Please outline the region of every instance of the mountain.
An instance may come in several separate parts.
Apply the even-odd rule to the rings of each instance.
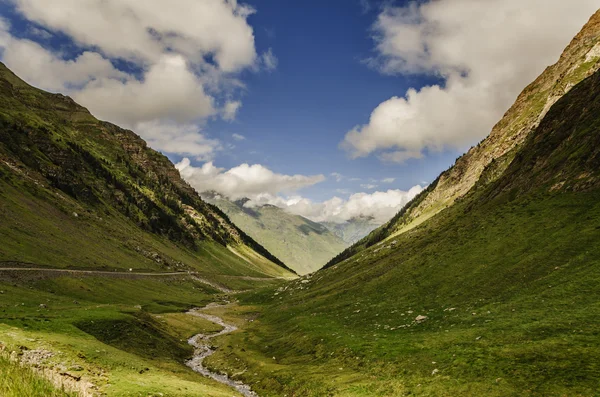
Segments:
[[[348,245],[352,245],[365,237],[375,229],[382,225],[376,223],[372,217],[355,217],[343,223],[327,222],[323,222],[321,223],[340,238]]]
[[[218,208],[207,203],[182,179],[172,163],[163,155],[149,148],[141,138],[132,132],[96,119],[84,108],[66,96],[44,92],[26,84],[4,66],[0,65],[0,206],[2,217],[0,224],[0,261],[14,263],[29,263],[41,266],[63,268],[178,270],[194,270],[225,284],[227,275],[266,277],[286,277],[292,275],[282,262],[238,228]]]
[[[557,396],[595,396],[600,387],[598,376],[600,313],[600,104],[600,74],[596,47],[600,37],[600,13],[596,14],[563,55],[558,65],[548,69],[526,92],[480,148],[487,148],[488,160],[483,161],[481,149],[474,149],[386,226],[377,231],[322,271],[289,283],[274,291],[257,293],[242,297],[244,303],[260,309],[261,315],[241,336],[230,335],[210,362],[239,375],[244,383],[260,377],[256,391],[265,396],[290,395]]]
[[[519,95],[515,103],[495,126],[488,137],[457,160],[453,167],[443,173],[423,192],[408,204],[390,221],[328,263],[331,266],[387,238],[410,230],[462,199],[475,185],[484,186],[495,181],[511,163],[514,157],[531,132],[534,131],[551,107],[577,84],[600,68],[600,38],[598,34],[600,27],[600,17],[595,14],[565,50],[557,63],[549,67]]]
[[[244,206],[247,200],[231,201],[215,193],[206,192],[201,194],[205,200],[217,206],[237,225],[247,232],[254,239],[283,261],[297,273],[302,275],[314,272],[324,266],[324,264],[342,251],[349,245],[321,224],[309,220],[301,216],[291,214],[278,207],[270,205],[249,208]]]
[[[88,111],[66,96],[45,92],[29,86],[0,63],[0,373],[0,396],[119,396],[132,395],[231,396],[235,390],[193,371],[185,365],[198,351],[187,340],[201,332],[217,331],[221,327],[189,310],[229,299],[229,293],[279,285],[297,276],[278,259],[230,221],[220,209],[203,201],[165,156],[153,150],[135,133],[95,119]]]

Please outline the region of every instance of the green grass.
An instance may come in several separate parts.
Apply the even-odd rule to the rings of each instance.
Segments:
[[[577,85],[600,69],[600,57],[588,58],[589,52],[598,45],[600,38],[597,31],[597,14],[566,49],[557,63],[549,67],[533,82],[522,91],[515,103],[495,126],[489,136],[458,159],[452,167],[441,174],[425,191],[406,206],[389,222],[374,231],[368,236],[347,249],[331,261],[326,266],[334,265],[387,238],[406,232],[423,223],[447,207],[451,206],[475,185],[486,186],[496,180],[506,169],[530,133],[536,129],[537,123],[552,100],[563,97],[570,88]],[[583,102],[577,106],[586,106]]]
[[[30,368],[21,366],[0,355],[0,395],[4,397],[72,397],[76,396],[61,389],[58,389],[47,380],[37,374]]]
[[[41,91],[27,85],[0,63],[0,218],[0,261],[28,262],[42,266],[102,269],[195,270],[207,275],[235,275],[257,277],[293,276],[281,262],[230,222],[219,209],[202,201],[195,191],[184,181],[167,157],[149,148],[143,140],[132,132],[95,119],[88,111],[66,97]],[[228,247],[251,253],[253,257],[248,261],[229,251]]]
[[[0,343],[8,347],[7,351],[23,352],[24,350],[43,349],[55,354],[41,365],[49,370],[57,369],[91,382],[109,396],[163,395],[168,396],[231,396],[235,394],[231,389],[195,373],[184,365],[185,360],[191,357],[193,350],[187,343],[188,338],[198,333],[217,331],[219,327],[202,319],[182,313],[192,307],[201,307],[220,298],[209,286],[189,280],[175,279],[158,280],[154,279],[109,279],[98,277],[60,277],[49,279],[25,279],[0,282]]]
[[[522,147],[501,177],[486,187],[476,187],[466,197],[410,231],[377,243],[336,265],[275,290],[265,290],[240,296],[242,303],[261,313],[242,333],[227,335],[220,343],[221,349],[207,361],[218,368],[225,368],[265,396],[294,395],[320,396],[325,395],[358,396],[381,395],[466,396],[598,396],[600,385],[600,230],[600,117],[600,72],[577,86],[551,109],[545,120]],[[417,316],[427,316],[426,321],[416,322]]]
[[[207,278],[216,280],[232,288],[244,286],[247,282],[226,276],[272,277],[290,275],[285,269],[276,266],[242,246],[235,248],[250,258],[252,263],[244,260],[219,244],[209,241],[199,244],[197,249],[193,250],[142,230],[117,212],[102,212],[80,208],[77,202],[67,197],[58,198],[55,193],[43,189],[28,180],[17,180],[0,162],[0,170],[5,170],[7,177],[11,177],[11,183],[4,182],[0,173],[0,215],[4,221],[0,223],[0,261],[8,261],[32,263],[36,266],[83,269],[151,271],[164,272],[192,270]]]
[[[596,243],[600,236],[600,195],[562,195],[531,202],[516,201],[495,208],[485,207],[467,217],[446,217],[447,224],[429,224],[427,228],[398,238],[397,250],[367,251],[365,256],[314,276],[308,284],[294,282],[284,291],[274,295],[274,291],[248,295],[243,302],[261,307],[262,316],[241,333],[225,337],[218,353],[208,361],[218,368],[226,368],[230,374],[247,370],[239,378],[256,385],[261,394],[267,396],[296,393],[303,395],[372,395],[373,390],[395,390],[381,395],[481,395],[594,396],[599,387],[600,355],[597,342],[600,332],[600,249]],[[426,315],[430,318],[420,325],[412,323],[417,315]],[[582,214],[590,221],[581,223]]]

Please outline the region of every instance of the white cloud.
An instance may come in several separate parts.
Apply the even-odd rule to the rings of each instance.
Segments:
[[[209,159],[220,146],[201,132],[206,120],[218,115],[228,122],[234,120],[242,103],[233,97],[245,88],[239,77],[243,70],[255,70],[269,58],[271,67],[276,64],[276,58],[271,49],[262,57],[257,56],[253,30],[246,20],[255,10],[235,0],[178,0],[176,5],[167,6],[162,0],[54,0],[50,8],[45,0],[9,0],[30,23],[29,32],[37,40],[44,40],[58,32],[66,34],[83,52],[72,59],[65,58],[68,54],[50,51],[34,41],[13,37],[6,21],[0,21],[0,47],[3,62],[32,85],[51,91],[67,93],[97,116],[131,129],[143,128],[137,132],[156,149]],[[117,69],[115,60],[126,61],[134,69]]]
[[[97,117],[110,120],[125,126],[132,126],[139,122],[145,122],[168,119],[180,123],[187,123],[202,119],[214,114],[215,110],[212,97],[207,94],[183,57],[179,55],[165,55],[145,73],[144,82],[133,79],[122,81],[114,79],[100,79],[92,81],[82,90],[76,91],[72,94],[75,100],[89,107]]]
[[[268,204],[279,206],[294,214],[300,215],[317,222],[329,222],[342,223],[357,217],[372,217],[375,223],[382,224],[390,219],[405,205],[424,189],[420,186],[415,186],[407,191],[397,190],[389,190],[384,192],[364,193],[357,193],[352,195],[346,200],[336,197],[320,203],[298,196],[286,198],[269,194],[259,195],[244,205],[251,207]]]
[[[155,149],[170,153],[176,153],[193,156],[199,161],[210,161],[216,152],[222,148],[219,141],[207,137],[199,131],[198,126],[193,124],[180,124],[155,121],[136,123],[135,130],[144,137],[150,146]]]
[[[397,151],[385,152],[379,154],[379,159],[385,162],[403,163],[410,159],[420,159],[424,157],[423,153],[419,150],[395,150]]]
[[[84,52],[74,60],[66,61],[49,52],[34,41],[15,39],[8,32],[8,23],[0,19],[0,47],[3,51],[2,57],[4,62],[22,77],[29,82],[53,91],[64,90],[66,86],[84,86],[96,78],[107,79],[121,79],[128,78],[126,74],[115,69],[109,60],[94,52]]]
[[[397,178],[385,178],[380,181],[383,183],[385,183],[389,184],[393,183],[396,179]]]
[[[444,84],[408,90],[404,97],[394,97],[380,104],[372,113],[368,124],[357,126],[348,132],[341,146],[350,152],[353,158],[366,156],[374,152],[387,151],[379,156],[384,161],[403,162],[410,158],[421,158],[425,149],[437,151],[449,147],[462,148],[486,136],[514,100],[520,91],[550,64],[554,63],[563,49],[599,6],[598,0],[530,0],[525,3],[521,0],[440,0],[421,3],[414,2],[405,7],[385,7],[374,26],[377,56],[368,62],[383,73],[394,74],[430,74],[443,78]]]
[[[233,135],[232,133],[232,138],[237,141],[242,141],[246,140],[246,137],[240,134],[234,133]]]
[[[216,167],[212,162],[208,162],[199,167],[193,166],[188,158],[184,158],[181,162],[176,165],[182,177],[190,183],[198,192],[215,191],[235,200],[246,197],[253,199],[265,194],[274,195],[281,193],[292,193],[298,190],[321,182],[326,179],[323,175],[306,176],[302,175],[288,175],[278,174],[261,165],[253,165],[243,164],[228,170]]]
[[[378,185],[370,184],[360,184],[361,188],[368,190],[372,190],[378,187]]]
[[[232,200],[243,198],[251,199],[245,205],[249,207],[261,206],[268,204],[277,206],[295,214],[303,216],[317,222],[326,221],[342,223],[356,217],[362,216],[374,218],[374,222],[382,224],[388,220],[408,202],[424,189],[420,186],[415,186],[407,191],[397,190],[389,190],[384,192],[362,193],[354,193],[346,200],[336,197],[323,202],[316,202],[293,193],[302,189],[317,184],[325,180],[323,175],[306,176],[302,175],[288,175],[278,174],[261,165],[253,165],[243,164],[228,170],[214,166],[213,162],[207,162],[199,167],[193,166],[188,158],[184,158],[181,162],[176,165],[182,177],[199,192],[213,191]],[[338,194],[348,194],[348,191],[339,190]]]
[[[246,21],[247,17],[254,12],[253,9],[234,0],[178,0],[176,4],[167,5],[163,0],[102,0],[53,0],[50,8],[46,0],[11,0],[20,12],[27,18],[53,30],[62,31],[84,46],[98,47],[108,56],[121,58],[141,63],[151,64],[157,62],[168,52],[174,52],[184,56],[194,63],[202,63],[204,58],[209,55],[213,57],[222,71],[229,72],[238,71],[253,64],[256,59],[253,30]]]
[[[238,111],[241,107],[243,102],[239,101],[227,101],[224,107],[223,108],[222,115],[223,119],[227,121],[231,121],[235,120]]]
[[[278,59],[274,54],[271,48],[269,48],[266,52],[262,54],[262,61],[264,66],[266,70],[270,72],[273,71],[277,68],[278,64]]]

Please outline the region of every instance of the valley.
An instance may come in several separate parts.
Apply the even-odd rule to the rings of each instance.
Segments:
[[[34,88],[0,63],[0,397],[243,396],[248,397],[489,396],[551,396],[596,397],[600,385],[600,14],[598,10],[557,60],[526,88],[486,138],[470,149],[415,197],[399,189],[360,194],[364,201],[337,198],[321,203],[293,196],[312,213],[335,214],[320,223],[270,204],[257,205],[249,198],[235,200],[185,179],[171,160],[132,131],[98,119],[70,97]],[[283,183],[291,193],[326,176],[280,175],[247,165],[225,171],[202,154],[196,153],[201,176],[217,179],[224,187],[236,180],[251,197],[260,184],[269,195],[271,183]],[[348,216],[379,205],[398,212],[382,226],[370,215]],[[396,179],[379,175],[359,180],[369,192]],[[205,139],[184,144],[222,152],[234,148]],[[331,173],[338,193],[353,179],[340,173]],[[232,14],[239,20],[255,12],[243,7]],[[226,132],[241,146],[251,139]],[[185,37],[168,35],[173,48]],[[429,153],[414,154],[413,166]],[[393,206],[394,202],[413,198],[406,206]],[[213,84],[244,85],[230,79]],[[164,39],[160,32],[151,31],[156,42]],[[236,126],[226,113],[227,130]],[[236,112],[241,103],[227,102]]]

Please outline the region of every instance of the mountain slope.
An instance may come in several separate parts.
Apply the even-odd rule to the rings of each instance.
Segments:
[[[54,267],[107,268],[163,270],[167,269],[194,270],[224,281],[223,276],[228,275],[267,277],[290,276],[289,272],[280,261],[239,229],[217,208],[202,201],[195,191],[181,179],[173,164],[163,155],[147,147],[145,142],[132,132],[95,119],[88,111],[65,96],[47,93],[27,85],[4,66],[0,65],[0,211],[3,221],[0,225],[0,261],[25,262]]]
[[[550,108],[540,123],[515,150],[509,164],[491,178],[482,179],[450,207],[409,230],[368,247],[357,254],[311,276],[291,283],[274,293],[248,295],[245,302],[263,305],[261,320],[246,331],[252,334],[243,339],[230,336],[228,347],[212,360],[237,372],[241,366],[270,379],[260,392],[264,396],[299,393],[305,395],[378,395],[595,396],[600,387],[598,375],[600,315],[600,161],[600,70],[576,85]],[[243,363],[235,365],[228,357],[243,357]]]
[[[220,208],[233,222],[244,230],[254,239],[259,242],[296,272],[303,275],[314,272],[319,269],[332,258],[347,247],[347,244],[322,225],[318,224],[300,216],[291,214],[280,208],[269,205],[252,208],[244,208],[244,200],[233,202],[218,195],[203,193],[203,198]]]
[[[7,359],[35,369],[36,376],[23,377],[26,372],[3,368],[0,388],[19,395],[29,391],[34,395],[54,392],[39,376],[54,384],[59,396],[66,389],[74,395],[102,396],[155,395],[224,397],[238,394],[232,389],[192,371],[185,364],[196,352],[187,339],[198,333],[212,332],[218,329],[212,322],[184,313],[189,309],[224,300],[232,290],[246,290],[279,285],[286,279],[296,277],[281,262],[239,229],[217,208],[201,200],[165,156],[147,147],[144,141],[132,132],[95,119],[88,111],[67,97],[47,93],[27,85],[0,64],[0,362]]]
[[[422,193],[410,203],[389,222],[330,262],[330,266],[359,252],[363,249],[394,235],[411,229],[453,204],[467,193],[474,185],[491,183],[502,173],[511,162],[519,147],[539,124],[550,108],[574,86],[600,68],[600,12],[595,14],[565,50],[556,64],[547,68],[541,75],[520,94],[515,103],[493,129],[488,137],[457,160],[454,166],[444,172]]]

